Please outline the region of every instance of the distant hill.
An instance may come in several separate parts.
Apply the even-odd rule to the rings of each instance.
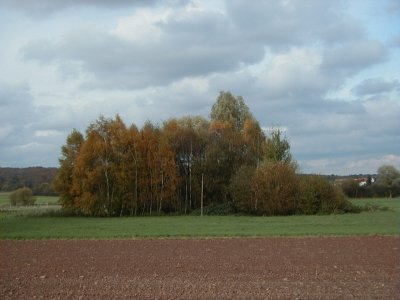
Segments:
[[[31,188],[36,195],[54,195],[54,191],[52,187],[52,183],[54,179],[57,172],[57,168],[32,167],[26,168],[4,168],[0,167],[0,192],[9,192],[21,187],[25,186]]]

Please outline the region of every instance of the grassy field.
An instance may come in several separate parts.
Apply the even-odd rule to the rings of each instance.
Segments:
[[[0,212],[0,239],[71,239],[90,238],[97,239],[120,238],[149,238],[172,237],[251,237],[274,236],[310,236],[333,235],[400,235],[400,198],[396,199],[359,199],[352,201],[358,205],[375,204],[389,208],[384,211],[364,212],[357,214],[302,216],[256,217],[235,216],[221,217],[207,216],[203,217],[193,216],[135,217],[109,218],[57,217],[46,217],[14,212]]]
[[[36,201],[35,204],[41,205],[46,204],[50,205],[54,205],[58,204],[58,197],[56,196],[34,196],[36,197]],[[3,207],[10,206],[9,193],[2,192],[1,194],[0,192],[0,208]]]

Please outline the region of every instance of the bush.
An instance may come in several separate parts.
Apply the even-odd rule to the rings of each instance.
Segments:
[[[255,171],[255,167],[246,165],[242,165],[238,170],[231,180],[230,188],[229,188],[231,196],[232,196],[233,204],[236,210],[246,213],[250,213],[254,210],[254,197],[252,189],[252,184]]]
[[[232,203],[233,202],[225,202],[223,203],[213,203],[204,208],[204,212],[202,212],[206,215],[222,216],[227,215],[234,215],[235,213],[235,209]]]
[[[300,178],[300,192],[298,204],[298,212],[302,214],[329,214],[331,213],[356,211],[356,207],[348,201],[342,190],[332,184],[326,179],[321,176],[313,175]]]
[[[346,202],[341,206],[340,210],[339,210],[334,213],[359,213],[363,211],[364,209],[361,207],[350,202],[351,201],[346,200]]]
[[[11,193],[9,197],[10,199],[10,203],[12,206],[19,205],[32,205],[35,203],[36,199],[33,195],[32,189],[25,187],[16,190]]]
[[[256,169],[253,179],[252,189],[254,194],[254,199],[252,200],[254,204],[254,213],[262,215],[287,215],[296,213],[297,202],[299,191],[299,178],[296,174],[294,165],[282,162],[265,162]]]
[[[221,203],[212,203],[208,205],[203,208],[203,215],[214,216],[226,216],[237,215],[236,209],[235,208],[232,202],[228,201]],[[201,214],[201,210],[199,207],[198,209],[192,210],[190,214],[190,215],[195,216],[200,216]]]

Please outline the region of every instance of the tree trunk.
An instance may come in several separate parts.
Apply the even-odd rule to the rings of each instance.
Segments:
[[[162,171],[161,174],[161,190],[160,197],[159,212],[160,215],[161,211],[163,198],[164,182],[164,178],[163,174],[164,175]]]
[[[124,201],[122,200],[120,201],[122,201],[121,205],[120,214],[119,213],[120,217],[122,217],[124,205]]]
[[[203,195],[204,180],[203,175],[204,175],[202,172],[201,181],[201,216],[203,216],[203,199],[204,193]]]
[[[152,178],[152,173],[150,168],[150,197],[149,212],[150,216],[152,212],[153,193]]]
[[[135,216],[137,215],[138,199],[138,176],[137,165],[135,168]]]
[[[191,139],[190,150],[189,167],[189,208],[192,209],[192,158],[193,148],[192,141]]]
[[[189,170],[189,208],[192,209],[192,169],[190,165]]]
[[[187,210],[188,194],[188,186],[187,179],[186,177],[185,184],[185,202],[184,213],[186,216]]]

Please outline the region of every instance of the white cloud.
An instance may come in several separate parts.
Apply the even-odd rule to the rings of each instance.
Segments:
[[[117,27],[110,32],[121,38],[127,40],[131,42],[142,44],[154,44],[160,42],[161,38],[163,37],[163,33],[160,27],[160,23],[165,23],[170,15],[173,13],[171,9],[153,10],[147,9],[136,11],[133,16],[126,17],[119,19]]]
[[[37,137],[53,137],[58,136],[62,134],[62,132],[55,130],[38,130],[34,132],[34,136]]]
[[[299,92],[303,94],[308,93],[312,94],[315,92],[318,94],[326,92],[327,86],[328,83],[320,72],[320,68],[322,61],[321,55],[317,49],[307,48],[293,48],[287,52],[283,52],[270,56],[270,60],[266,64],[263,71],[259,76],[257,84],[265,89],[267,94],[269,94],[273,97],[285,97],[288,95],[298,95]]]

